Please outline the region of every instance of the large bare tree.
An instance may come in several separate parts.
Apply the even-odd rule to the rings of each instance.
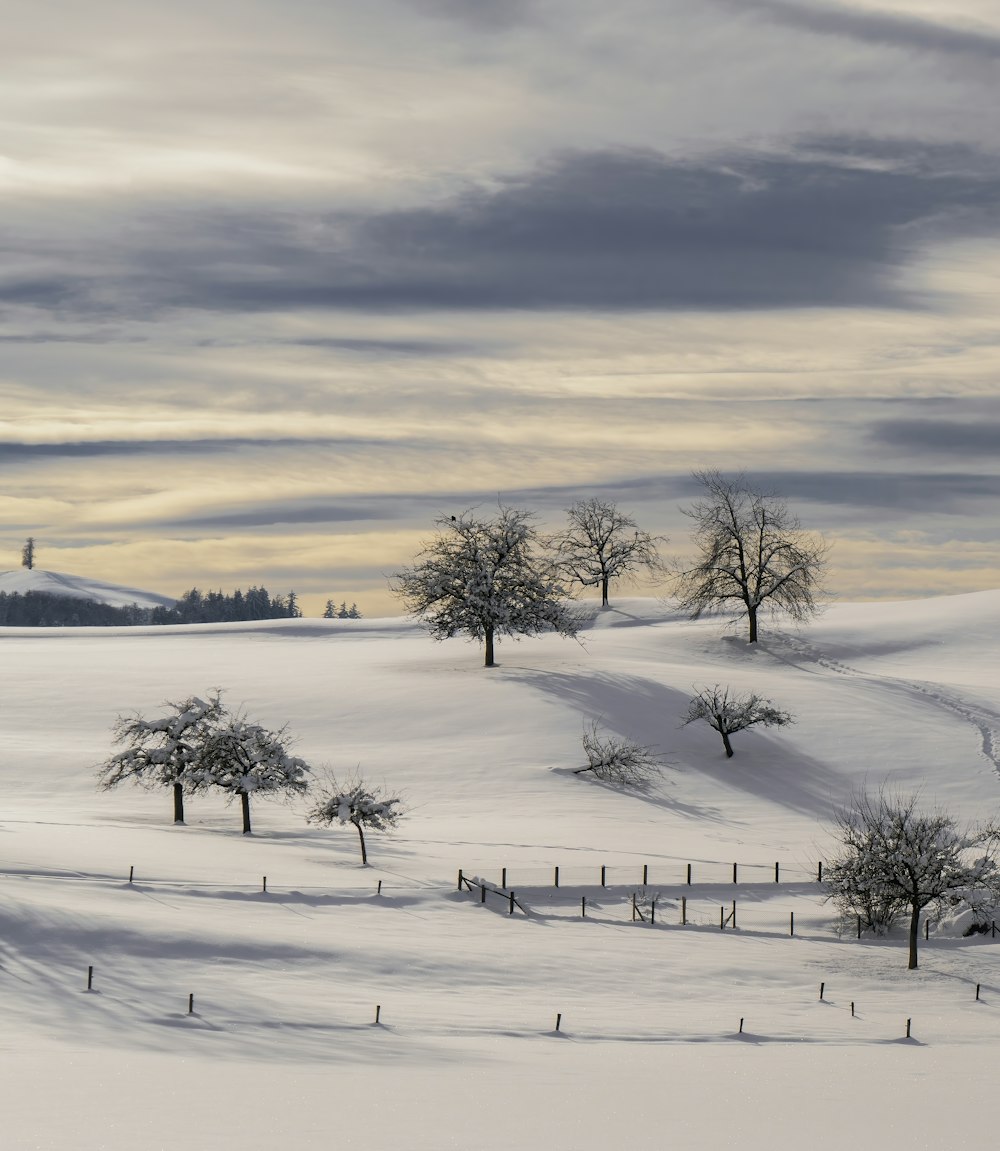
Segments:
[[[635,520],[620,510],[614,502],[593,497],[573,503],[566,511],[568,521],[565,530],[553,537],[552,543],[560,568],[569,578],[585,587],[601,587],[602,606],[608,606],[610,580],[631,576],[643,570],[653,574],[663,569],[657,545],[665,540],[640,530]]]
[[[694,540],[699,554],[693,566],[675,573],[680,605],[693,619],[713,610],[730,611],[736,619],[746,615],[749,626],[749,643],[757,642],[759,616],[764,609],[786,614],[799,623],[813,616],[819,610],[828,549],[822,538],[805,533],[783,498],[753,489],[743,477],[728,479],[715,470],[693,473],[706,494],[682,512],[695,522]]]
[[[550,630],[569,637],[577,632],[576,620],[565,602],[567,594],[551,561],[545,555],[530,512],[502,505],[493,519],[480,518],[468,510],[460,516],[439,517],[437,535],[421,552],[414,565],[394,574],[389,587],[402,598],[409,612],[422,621],[434,638],[440,640],[462,633],[485,644],[485,667],[495,666],[495,639],[501,636],[535,635]]]

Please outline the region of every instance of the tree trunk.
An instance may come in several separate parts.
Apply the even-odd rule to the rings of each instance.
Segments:
[[[243,834],[247,835],[251,834],[250,808],[250,798],[248,792],[240,792],[243,826]]]
[[[363,865],[367,865],[367,857],[365,840],[362,826],[360,822],[356,822],[355,825],[357,828],[359,836]]]
[[[494,657],[494,630],[488,627],[485,632],[485,667],[491,667],[495,666]]]
[[[184,816],[183,785],[177,781],[173,785],[174,824],[181,824],[185,823]]]
[[[749,643],[755,643],[758,639],[758,632],[757,607],[748,607],[749,629]]]
[[[908,970],[918,969],[918,946],[920,907],[915,901],[911,909],[911,915],[909,933],[909,953]]]
[[[602,579],[602,607],[607,607],[609,604],[608,596],[609,584],[609,577],[605,576]]]
[[[719,734],[721,734],[725,749],[727,758],[733,757],[734,753],[729,738],[729,734],[724,731]]]

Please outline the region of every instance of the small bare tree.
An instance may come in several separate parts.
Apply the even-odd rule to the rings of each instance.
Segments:
[[[822,539],[805,534],[782,498],[752,489],[742,477],[730,481],[714,470],[693,473],[705,490],[704,497],[682,512],[695,522],[695,542],[700,555],[692,567],[675,572],[681,608],[695,618],[714,610],[732,611],[734,618],[748,617],[750,644],[758,640],[758,618],[763,609],[782,612],[799,623],[818,613],[828,547]]]
[[[196,787],[216,787],[229,793],[230,799],[238,795],[241,802],[243,835],[251,835],[250,799],[252,795],[294,795],[307,791],[310,769],[304,760],[289,753],[290,738],[286,728],[273,731],[248,721],[242,714],[228,717],[224,724],[211,730],[205,740],[196,768],[188,773]]]
[[[626,737],[601,733],[599,720],[593,720],[588,728],[584,729],[582,737],[583,748],[588,760],[588,765],[573,770],[575,774],[592,773],[596,778],[625,787],[641,788],[660,772],[662,764],[652,749]]]
[[[568,522],[565,531],[554,536],[551,542],[560,569],[572,580],[585,587],[601,587],[602,606],[608,606],[609,585],[611,580],[630,576],[644,570],[652,574],[662,571],[663,565],[656,546],[666,540],[640,530],[635,520],[620,510],[614,502],[590,498],[576,502],[567,509]]]
[[[329,826],[336,822],[342,825],[353,824],[358,832],[363,867],[368,863],[364,829],[383,831],[394,828],[404,813],[401,797],[376,786],[369,786],[358,774],[341,783],[331,774],[320,788],[316,803],[307,816],[307,822]]]
[[[22,549],[22,565],[31,570],[34,566],[36,547],[34,537],[28,537]]]
[[[681,726],[697,721],[704,721],[721,734],[727,758],[734,755],[730,740],[731,735],[754,726],[782,726],[795,722],[790,714],[777,708],[772,701],[753,692],[733,693],[729,687],[718,685],[702,688],[690,701],[687,715]]]
[[[207,739],[224,718],[225,710],[217,690],[205,700],[193,696],[179,703],[168,702],[169,713],[149,721],[137,713],[129,717],[119,716],[114,727],[114,742],[124,749],[112,756],[98,768],[101,789],[109,790],[124,782],[132,782],[148,788],[168,787],[173,791],[175,823],[184,823],[184,790],[196,790],[197,784],[192,774],[198,766]]]
[[[873,907],[884,930],[898,916],[909,911],[909,969],[917,969],[920,912],[931,906],[967,905],[986,919],[1000,901],[1000,870],[996,861],[1000,835],[995,825],[959,827],[954,818],[940,811],[920,812],[917,795],[894,795],[882,788],[874,795],[862,790],[837,817],[837,834],[841,850],[824,871],[824,882],[828,895],[842,915],[862,915],[870,923]]]

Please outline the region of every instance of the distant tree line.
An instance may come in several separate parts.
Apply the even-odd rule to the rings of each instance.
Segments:
[[[202,592],[195,588],[185,592],[175,606],[144,607],[135,603],[115,606],[89,599],[42,591],[0,592],[0,627],[63,627],[130,626],[252,621],[279,618],[300,618],[302,614],[295,591],[271,596],[264,587],[251,587],[246,593],[239,589],[230,594],[219,591]],[[348,613],[350,618],[360,617],[355,606]]]
[[[352,603],[349,608],[346,601],[342,601],[339,608],[332,599],[327,599],[323,614],[323,618],[328,619],[358,619],[362,618],[356,603]]]
[[[295,591],[290,591],[287,596],[269,594],[265,587],[252,586],[244,593],[240,588],[229,594],[220,590],[203,592],[196,588],[185,591],[174,607],[158,607],[153,609],[151,622],[155,624],[178,624],[252,621],[279,618],[298,618],[302,616]]]
[[[115,606],[77,597],[32,591],[24,592],[0,593],[0,626],[21,627],[134,626],[152,623],[155,609],[144,608],[136,604]]]

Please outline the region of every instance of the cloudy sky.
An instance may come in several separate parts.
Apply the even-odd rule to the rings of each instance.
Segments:
[[[0,52],[0,341],[1,568],[17,567],[25,536],[38,540],[38,566],[178,594],[190,586],[295,588],[311,615],[329,598],[356,600],[366,615],[395,610],[384,576],[410,560],[437,515],[502,501],[532,508],[552,527],[575,498],[606,495],[683,553],[692,468],[741,472],[787,497],[802,521],[832,541],[831,587],[842,599],[924,596],[1000,585],[1000,7],[987,0],[457,0],[93,0],[7,0]]]

